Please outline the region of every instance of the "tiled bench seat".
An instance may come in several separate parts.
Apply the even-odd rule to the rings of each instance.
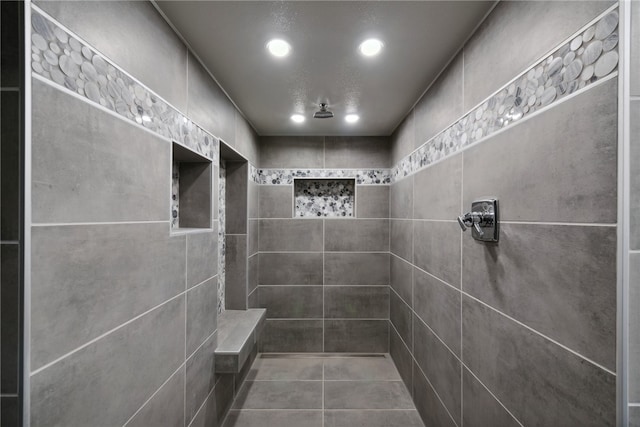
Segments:
[[[266,309],[249,309],[247,310],[227,310],[218,317],[218,346],[215,352],[215,369],[216,373],[238,373],[251,353],[252,349],[257,342],[260,333],[264,325],[266,316]]]

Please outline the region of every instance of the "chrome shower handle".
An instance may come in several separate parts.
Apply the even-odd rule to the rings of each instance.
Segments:
[[[464,215],[457,218],[459,224],[463,232],[466,231],[468,226],[473,226],[479,236],[483,236],[484,232],[480,226],[480,225],[484,220],[484,214],[477,212],[469,212]]]

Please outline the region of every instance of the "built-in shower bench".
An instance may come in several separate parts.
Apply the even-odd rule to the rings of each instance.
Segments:
[[[238,373],[251,353],[253,348],[256,344],[260,333],[264,325],[266,316],[266,309],[260,308],[259,309],[237,310],[227,310],[218,317],[218,345],[215,351],[215,373]]]

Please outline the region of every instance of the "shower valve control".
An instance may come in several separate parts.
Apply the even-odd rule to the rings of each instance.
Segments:
[[[478,200],[472,202],[471,211],[457,218],[458,222],[463,232],[467,230],[467,228],[472,227],[472,237],[476,240],[487,242],[498,242],[499,231],[498,222],[498,201],[494,198],[487,198]]]

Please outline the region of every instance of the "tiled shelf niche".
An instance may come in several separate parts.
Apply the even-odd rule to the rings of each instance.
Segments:
[[[313,218],[324,217],[351,218],[355,217],[355,179],[323,179],[314,178],[310,179],[294,179],[294,217],[299,218]]]
[[[173,232],[186,232],[212,228],[212,175],[213,169],[211,160],[173,141],[172,146],[172,182],[171,205],[171,228]]]

